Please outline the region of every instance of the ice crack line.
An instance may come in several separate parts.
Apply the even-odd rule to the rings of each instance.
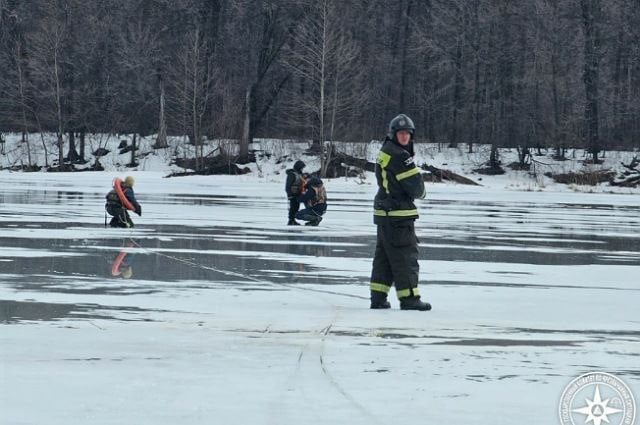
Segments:
[[[332,323],[319,331],[322,335],[321,340],[321,346],[319,356],[319,363],[323,374],[327,380],[342,396],[346,400],[364,417],[366,418],[368,423],[381,424],[381,422],[374,416],[361,404],[339,384],[330,372],[326,363],[325,362],[325,342],[326,338],[330,333],[333,323]]]

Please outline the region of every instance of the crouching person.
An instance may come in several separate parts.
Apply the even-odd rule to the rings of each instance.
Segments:
[[[113,188],[106,196],[106,202],[105,207],[106,211],[112,218],[109,224],[112,227],[121,227],[126,228],[133,227],[134,224],[127,210],[132,210],[141,217],[141,206],[137,201],[133,190],[134,180],[133,176],[127,176],[124,181],[117,179],[114,180]],[[106,224],[106,216],[105,218],[105,226]]]
[[[327,207],[327,197],[325,188],[322,181],[319,177],[313,176],[306,183],[306,189],[298,198],[300,202],[303,202],[306,208],[300,211],[295,215],[298,220],[306,221],[305,225],[316,226],[322,221],[322,217],[326,211]]]

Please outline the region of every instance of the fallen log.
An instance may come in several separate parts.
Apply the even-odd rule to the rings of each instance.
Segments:
[[[638,187],[640,184],[640,173],[628,176],[624,176],[623,178],[616,178],[609,183],[613,186],[622,187]]]
[[[640,169],[637,168],[640,163],[640,159],[636,156],[634,156],[634,157],[629,164],[624,164],[624,162],[621,162],[621,165],[631,171],[638,172],[640,172]]]
[[[331,178],[347,176],[348,177],[358,177],[365,171],[374,172],[376,164],[365,159],[357,158],[343,153],[337,152],[332,158],[327,168],[327,177]]]
[[[545,173],[545,176],[552,178],[555,182],[565,184],[573,184],[594,186],[600,183],[613,181],[615,174],[615,172],[607,170],[602,170],[600,171],[573,173],[561,173],[555,174],[549,173]]]
[[[174,163],[180,167],[185,169],[189,169],[194,171],[187,171],[180,173],[173,173],[168,176],[199,175],[233,175],[246,174],[250,172],[250,169],[246,167],[242,168],[238,167],[235,163],[228,158],[221,155],[213,157],[207,157],[201,158],[198,162],[198,164],[194,158],[176,158]]]
[[[419,167],[429,173],[423,173],[423,180],[427,182],[434,182],[439,183],[444,181],[448,181],[455,182],[460,184],[469,185],[475,185],[479,186],[480,184],[470,179],[445,169],[440,169],[430,165],[424,164]]]

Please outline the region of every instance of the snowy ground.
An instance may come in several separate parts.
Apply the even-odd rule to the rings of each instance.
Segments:
[[[431,312],[400,312],[394,298],[392,311],[368,310],[368,281],[376,231],[371,219],[372,179],[363,184],[339,179],[326,182],[330,200],[329,212],[319,228],[287,227],[282,182],[275,177],[194,177],[164,180],[162,173],[136,172],[136,190],[144,211],[134,230],[104,229],[103,200],[115,173],[4,173],[0,173],[0,412],[1,424],[352,424],[419,423],[473,424],[557,423],[558,402],[565,385],[582,373],[598,370],[621,376],[640,397],[640,316],[637,307],[640,302],[640,197],[628,195],[514,191],[431,184],[429,199],[420,204],[421,217],[416,226],[421,243],[421,291],[435,307]],[[112,276],[112,262],[124,251],[134,270],[130,280]]]
[[[583,149],[567,149],[565,162],[553,159],[555,151],[551,149],[534,150],[529,170],[514,171],[508,165],[518,161],[518,153],[516,148],[499,148],[499,155],[505,174],[491,177],[478,174],[475,170],[485,167],[490,155],[491,145],[474,145],[471,154],[467,144],[461,143],[457,148],[448,148],[446,144],[415,142],[416,160],[417,165],[427,164],[460,174],[486,187],[522,191],[570,191],[592,193],[607,193],[640,194],[640,188],[622,188],[603,183],[596,186],[562,185],[557,184],[545,174],[580,173],[612,171],[619,175],[626,170],[622,164],[628,164],[640,154],[636,151],[604,151],[600,153],[601,164],[586,164],[587,154]],[[250,169],[255,177],[281,183],[286,168],[291,168],[295,160],[302,159],[307,163],[307,172],[320,169],[319,157],[305,155],[305,151],[310,147],[310,142],[273,139],[258,139],[249,147],[257,152],[257,162],[241,165]],[[22,134],[4,132],[1,136],[6,142],[0,155],[0,170],[6,170],[30,164],[42,167],[57,165],[58,153],[55,133],[29,134],[29,144],[22,143]],[[155,135],[137,138],[136,171],[157,172],[167,175],[172,172],[185,172],[175,164],[175,158],[194,158],[194,146],[188,144],[185,137],[168,137],[169,147],[164,149],[152,149],[156,139]],[[77,170],[93,166],[96,161],[93,152],[106,149],[108,153],[97,158],[106,171],[128,173],[131,160],[130,152],[120,154],[119,144],[131,145],[133,135],[88,134],[86,139],[85,164],[74,164]],[[335,142],[337,151],[375,162],[380,142],[360,143]],[[205,140],[203,151],[205,156],[227,153],[231,155],[237,153],[237,142],[232,139]],[[68,154],[68,142],[65,141],[64,153]]]

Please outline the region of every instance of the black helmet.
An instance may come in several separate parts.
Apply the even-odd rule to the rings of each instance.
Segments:
[[[301,160],[297,160],[295,163],[294,162],[293,169],[301,173],[304,168],[305,168],[306,164]]]
[[[414,123],[406,114],[400,114],[393,118],[389,124],[388,137],[393,140],[397,131],[401,130],[405,130],[409,131],[412,136],[413,136],[415,129]]]

